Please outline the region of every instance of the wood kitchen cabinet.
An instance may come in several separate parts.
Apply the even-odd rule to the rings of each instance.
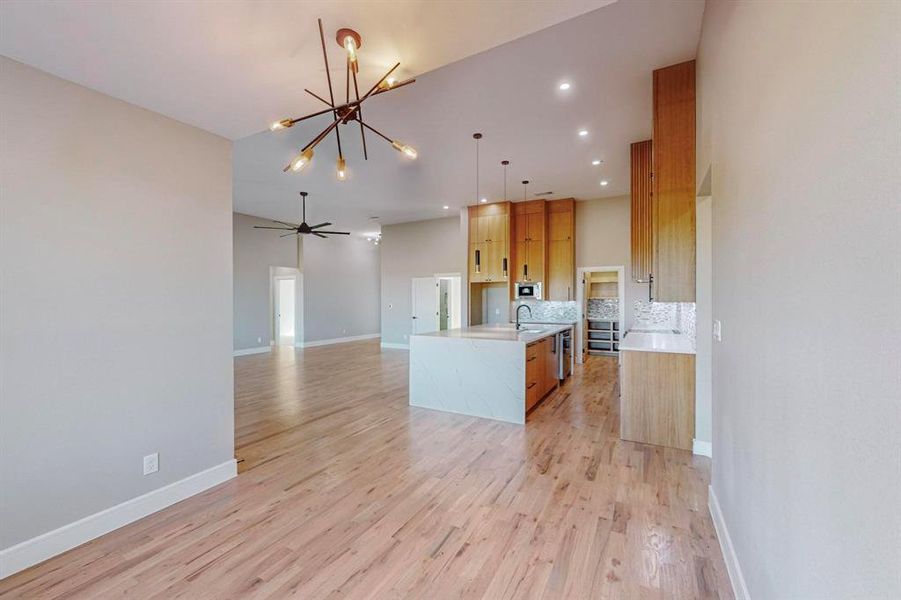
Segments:
[[[469,279],[470,283],[503,282],[509,281],[510,248],[509,239],[509,225],[510,221],[509,202],[469,206]]]
[[[547,273],[544,298],[548,300],[568,301],[574,299],[575,256],[574,199],[547,201],[548,242],[547,247]]]
[[[532,281],[541,282],[544,278],[546,257],[546,209],[544,200],[537,200],[518,203],[514,204],[514,228],[513,260],[514,270],[512,276],[514,281]]]
[[[652,212],[653,232],[653,280],[651,294],[656,302],[695,302],[696,244],[696,199],[695,176],[696,162],[695,117],[695,61],[689,61],[653,71],[653,208]]]

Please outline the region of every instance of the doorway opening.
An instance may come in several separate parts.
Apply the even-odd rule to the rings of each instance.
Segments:
[[[623,265],[613,266],[581,267],[577,268],[577,296],[580,300],[582,317],[577,328],[576,345],[582,350],[576,353],[577,362],[583,362],[590,355],[619,356],[619,344],[625,331],[625,269]]]
[[[431,277],[420,277],[412,278],[411,331],[414,334],[428,333],[436,331],[460,328],[462,324],[462,277],[458,272],[448,274],[437,274]]]
[[[302,274],[297,268],[281,267],[270,267],[270,307],[271,313],[270,334],[270,345],[302,347],[303,339],[303,281]]]

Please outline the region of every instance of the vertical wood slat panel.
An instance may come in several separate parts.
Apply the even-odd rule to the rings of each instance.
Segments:
[[[653,270],[653,225],[652,216],[653,206],[652,189],[653,157],[651,139],[631,144],[631,251],[632,277],[633,281],[647,281]]]

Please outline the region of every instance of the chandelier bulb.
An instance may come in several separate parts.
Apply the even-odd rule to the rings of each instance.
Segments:
[[[412,159],[416,159],[418,155],[417,151],[412,147],[401,142],[396,140],[392,142],[392,147],[401,152],[408,157]]]
[[[337,158],[337,176],[338,180],[343,181],[346,179],[347,172],[346,167],[346,160],[342,157]]]
[[[312,148],[308,148],[300,154],[291,162],[290,166],[291,170],[295,172],[299,171],[305,167],[312,159],[314,153]]]

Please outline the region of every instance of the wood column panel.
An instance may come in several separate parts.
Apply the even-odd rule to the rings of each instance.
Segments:
[[[654,234],[653,299],[664,302],[695,302],[696,246],[696,190],[695,185],[696,139],[695,61],[689,61],[653,71],[654,120],[653,135],[653,212]]]

